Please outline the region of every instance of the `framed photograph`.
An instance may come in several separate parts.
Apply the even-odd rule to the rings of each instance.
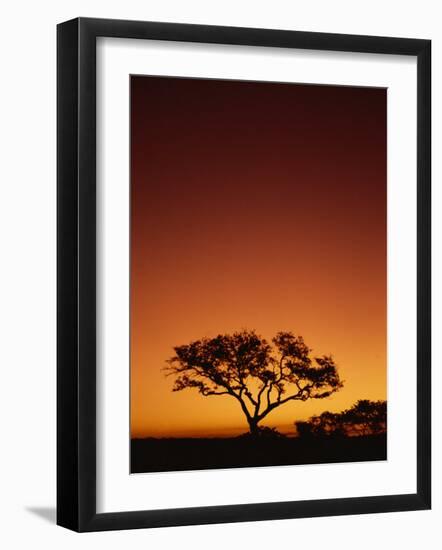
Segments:
[[[431,504],[430,391],[430,86],[431,44],[429,40],[81,18],[58,25],[58,424],[57,523],[76,532],[430,509]]]

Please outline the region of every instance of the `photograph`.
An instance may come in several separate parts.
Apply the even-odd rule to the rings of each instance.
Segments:
[[[4,3],[2,32],[3,72],[1,127],[5,136],[2,169],[2,374],[1,532],[0,548],[58,550],[137,549],[218,550],[267,550],[292,544],[305,550],[434,549],[441,537],[442,400],[437,396],[442,380],[442,293],[436,282],[442,279],[442,163],[439,151],[442,146],[442,43],[440,2],[358,4],[349,0],[309,2],[215,2],[167,0],[160,2],[81,0],[29,2]]]
[[[155,76],[131,74],[130,79],[130,442],[130,474],[139,473],[354,462],[387,461],[387,88],[336,86],[304,83]]]

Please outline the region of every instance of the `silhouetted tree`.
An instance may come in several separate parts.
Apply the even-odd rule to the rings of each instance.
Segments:
[[[381,401],[359,400],[350,408],[345,410],[340,413],[324,412],[320,415],[311,417],[308,421],[298,421],[295,423],[299,437],[336,436],[377,435],[386,433],[387,425],[387,405],[386,401]]]
[[[387,424],[387,401],[381,401],[359,400],[353,407],[344,412],[343,423],[353,430],[353,432],[363,435],[372,435],[384,433],[386,432]]]
[[[251,434],[260,435],[260,423],[271,411],[291,401],[305,401],[309,399],[324,399],[343,387],[332,356],[311,357],[310,350],[300,336],[296,336],[290,332],[279,332],[272,340],[273,346],[253,331],[244,330],[231,334],[219,335],[214,338],[206,338],[173,348],[176,354],[167,361],[166,374],[176,376],[173,391],[180,391],[187,388],[196,388],[203,396],[226,395],[236,400],[247,420]]]
[[[300,421],[294,422],[299,436],[304,438],[308,437],[327,436],[341,436],[345,435],[345,431],[343,425],[340,413],[332,413],[327,411],[319,415],[310,417],[309,421]]]

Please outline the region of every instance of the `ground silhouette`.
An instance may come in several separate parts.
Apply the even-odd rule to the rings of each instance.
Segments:
[[[386,434],[377,435],[339,438],[326,436],[308,439],[299,437],[273,437],[201,438],[155,438],[133,439],[131,443],[131,473],[150,472],[196,470],[268,466],[312,464],[386,460]]]

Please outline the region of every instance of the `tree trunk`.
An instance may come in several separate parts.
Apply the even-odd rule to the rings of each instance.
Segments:
[[[249,418],[248,420],[249,426],[249,430],[251,435],[257,437],[259,436],[259,431],[258,422],[257,420],[253,418]]]

